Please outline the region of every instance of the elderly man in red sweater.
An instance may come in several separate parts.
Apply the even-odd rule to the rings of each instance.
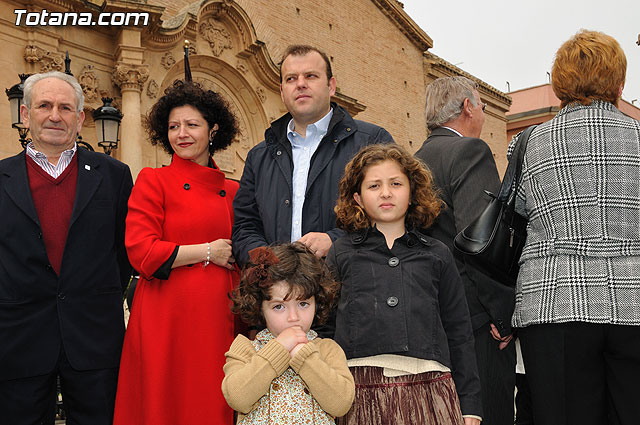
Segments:
[[[122,294],[128,283],[131,270],[124,246],[124,227],[128,199],[132,186],[131,173],[126,165],[106,155],[79,148],[75,141],[84,121],[83,91],[74,77],[58,72],[32,75],[25,82],[21,117],[33,140],[21,154],[0,161],[0,215],[3,223],[0,227],[0,411],[6,424],[54,424],[56,379],[60,377],[65,408],[70,423],[105,425],[112,423],[119,360],[124,332]]]

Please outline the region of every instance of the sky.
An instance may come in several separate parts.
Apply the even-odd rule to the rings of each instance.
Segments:
[[[640,0],[533,0],[524,2],[499,0],[461,0],[454,2],[439,0],[400,0],[409,16],[432,38],[434,46],[430,51],[503,92],[508,92],[507,81],[511,91],[547,83],[556,51],[562,44],[582,28],[601,31],[615,38],[620,44],[627,58],[626,82],[622,97],[629,102],[636,98],[635,106],[640,106],[640,47],[636,43],[640,29]]]

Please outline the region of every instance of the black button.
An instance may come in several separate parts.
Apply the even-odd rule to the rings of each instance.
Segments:
[[[399,263],[399,259],[396,257],[391,257],[388,261],[388,265],[391,267],[396,267]]]
[[[60,293],[59,292],[58,297],[60,300],[64,300],[66,297],[64,293]]]
[[[47,270],[52,270],[53,268],[49,263],[46,267]]]
[[[39,232],[38,237],[40,239],[44,238],[43,237],[43,236],[42,232]]]
[[[219,194],[221,197],[225,197],[226,195],[226,191],[224,190],[220,190]]]
[[[398,303],[399,302],[397,297],[393,296],[390,296],[386,301],[387,305],[391,307],[395,307]]]
[[[185,190],[189,190],[190,189],[190,185],[189,183],[185,183],[183,186]]]

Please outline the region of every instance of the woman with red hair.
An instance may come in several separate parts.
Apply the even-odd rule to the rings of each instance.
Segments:
[[[603,33],[583,30],[562,45],[557,53],[552,70],[552,87],[563,105],[556,117],[536,127],[528,142],[516,206],[517,211],[529,220],[527,238],[521,258],[521,266],[516,288],[516,304],[512,323],[518,330],[532,396],[534,423],[547,425],[562,424],[598,425],[607,424],[637,424],[637,381],[640,376],[640,123],[616,109],[625,82],[626,60],[624,53],[615,39]]]

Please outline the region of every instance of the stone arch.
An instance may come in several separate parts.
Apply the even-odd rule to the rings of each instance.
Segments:
[[[226,150],[216,153],[214,157],[221,170],[225,172],[228,178],[240,179],[248,151],[254,144],[263,139],[264,129],[268,127],[269,123],[257,92],[237,69],[225,62],[214,57],[201,55],[192,55],[189,59],[193,80],[201,84],[204,88],[216,91],[229,103],[230,108],[237,118],[240,132],[235,141]],[[161,92],[176,80],[184,78],[184,60],[180,60],[169,70],[161,84]]]

